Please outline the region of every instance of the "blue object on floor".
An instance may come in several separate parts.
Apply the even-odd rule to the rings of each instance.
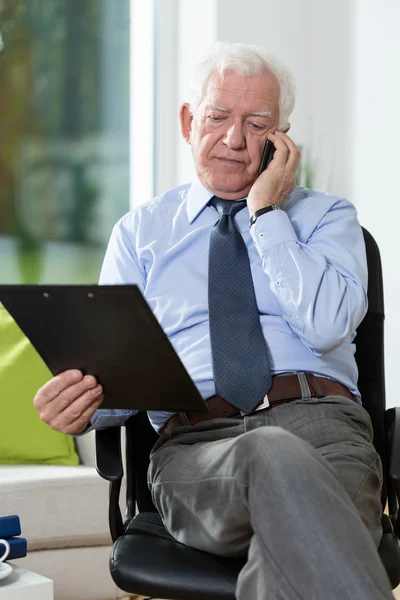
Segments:
[[[8,538],[14,536],[20,536],[21,532],[20,520],[18,515],[10,515],[8,516],[0,516],[0,538]]]
[[[10,545],[10,552],[7,558],[7,561],[22,558],[27,555],[27,540],[22,537],[13,537],[6,539]]]

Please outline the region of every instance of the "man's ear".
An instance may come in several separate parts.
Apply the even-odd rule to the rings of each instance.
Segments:
[[[190,107],[188,103],[184,103],[180,109],[180,114],[181,132],[183,137],[188,144],[190,144],[190,139],[192,126],[193,116],[191,112]]]

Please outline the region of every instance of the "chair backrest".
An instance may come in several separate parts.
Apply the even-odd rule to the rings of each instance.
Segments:
[[[368,297],[369,305],[367,314],[357,330],[356,343],[356,359],[359,371],[359,378],[358,383],[364,406],[371,416],[375,434],[374,442],[376,448],[382,459],[386,482],[386,447],[384,422],[385,404],[385,393],[383,339],[384,311],[382,273],[379,249],[374,239],[368,231],[363,229],[364,238],[366,246],[369,279],[368,288]],[[127,494],[128,499],[136,496],[137,503],[139,512],[156,512],[147,485],[147,470],[149,462],[149,454],[158,437],[148,420],[146,413],[140,413],[127,421],[127,434],[126,455],[128,479]],[[382,503],[386,502],[386,485],[383,492]]]
[[[379,250],[376,242],[370,233],[363,228],[367,256],[368,270],[368,310],[367,314],[357,330],[356,342],[356,359],[359,372],[358,386],[362,397],[363,406],[370,414],[374,430],[374,444],[382,459],[385,484],[381,502],[386,503],[386,484],[387,464],[385,423],[384,425],[386,404],[385,393],[384,348],[384,305],[382,267]]]

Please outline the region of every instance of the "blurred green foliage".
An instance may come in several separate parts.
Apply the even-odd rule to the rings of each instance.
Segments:
[[[16,240],[17,256],[21,280],[32,283],[41,279],[43,259],[43,245],[52,240],[75,244],[98,245],[100,257],[105,249],[104,235],[100,237],[93,226],[96,215],[105,212],[101,205],[101,184],[93,174],[105,161],[103,148],[111,136],[119,141],[122,158],[115,159],[126,167],[129,159],[129,0],[0,0],[0,231],[0,235]],[[128,208],[128,184],[118,194],[125,197]],[[0,260],[0,282],[2,278],[2,265]],[[96,280],[98,272],[89,276]],[[110,210],[110,220],[115,220]]]

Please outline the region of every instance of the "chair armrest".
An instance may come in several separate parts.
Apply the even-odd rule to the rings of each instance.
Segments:
[[[400,499],[400,406],[386,410],[385,417],[385,423],[387,438],[388,481],[388,492],[389,514],[398,536],[400,532],[399,503]]]
[[[99,475],[110,482],[109,509],[109,527],[111,536],[114,543],[122,534],[124,530],[122,517],[119,503],[121,484],[123,476],[123,467],[121,451],[121,427],[112,427],[102,430],[96,430],[96,469]]]
[[[121,427],[112,427],[100,430],[96,430],[96,470],[101,477],[111,482],[114,481],[122,480],[123,474],[123,468],[121,450]]]

